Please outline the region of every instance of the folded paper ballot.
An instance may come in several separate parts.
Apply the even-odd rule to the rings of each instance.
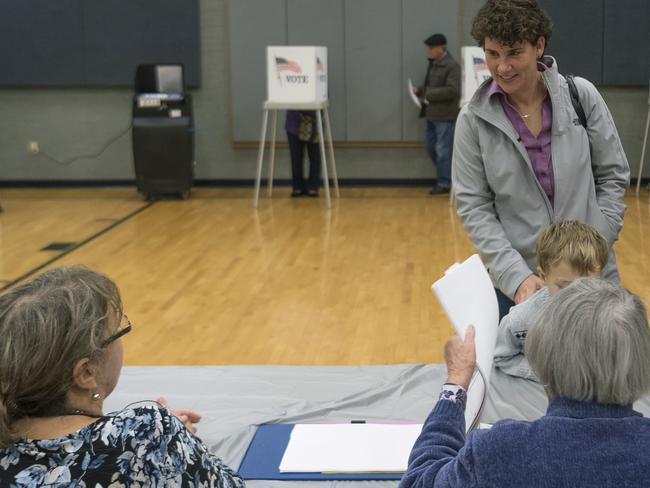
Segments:
[[[479,373],[474,375],[468,391],[465,419],[467,432],[477,424],[485,397],[493,360],[499,322],[498,304],[494,288],[486,269],[479,256],[475,254],[462,263],[452,265],[441,278],[432,285],[432,290],[440,302],[457,334],[463,339],[467,325],[474,324],[476,331],[476,356]]]
[[[407,468],[409,454],[422,428],[422,424],[391,424],[352,423],[348,424],[297,424],[293,429],[279,468],[282,473],[295,472],[348,473],[387,473],[404,472]]]
[[[415,95],[414,90],[416,88],[411,79],[407,79],[407,90],[409,94],[411,99],[416,106],[416,107],[420,108],[422,107],[422,103],[419,98]]]

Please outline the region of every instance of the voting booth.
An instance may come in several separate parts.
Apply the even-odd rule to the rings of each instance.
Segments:
[[[482,83],[491,77],[485,59],[485,53],[481,47],[471,46],[461,47],[461,69],[462,73],[461,94],[460,103],[461,107],[470,101],[475,92]]]
[[[258,205],[269,111],[272,111],[272,120],[270,154],[268,173],[268,197],[272,195],[277,124],[277,110],[314,110],[316,115],[326,200],[327,208],[331,206],[329,183],[329,175],[325,153],[325,131],[327,136],[335,196],[339,196],[339,190],[328,109],[327,48],[318,46],[268,46],[266,50],[267,98],[263,105],[263,116],[257,167],[254,200],[254,208]]]
[[[648,110],[645,129],[640,161],[638,175],[637,179],[636,192],[638,196],[640,188],[643,171],[643,168],[648,138],[648,135],[650,127],[650,94],[649,92],[648,101]]]
[[[328,84],[327,77],[327,48],[321,47],[289,46],[267,46],[267,100],[271,102],[301,103],[322,102],[327,101],[328,97],[327,88]]]
[[[481,47],[473,46],[463,46],[461,49],[461,95],[459,105],[462,107],[469,102],[480,85],[492,76],[490,73],[485,60],[485,53]],[[454,192],[452,187],[449,198],[450,205],[454,205]]]

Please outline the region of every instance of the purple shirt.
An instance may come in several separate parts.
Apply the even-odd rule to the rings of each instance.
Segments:
[[[554,202],[554,174],[552,162],[551,147],[552,112],[552,106],[548,92],[545,97],[542,104],[542,129],[536,138],[529,130],[520,114],[508,101],[505,92],[493,80],[488,92],[489,96],[497,95],[507,117],[518,134],[526,149],[535,175],[551,204]]]
[[[300,114],[307,115],[315,117],[315,111],[305,111],[291,110],[287,110],[286,115],[285,129],[289,133],[296,135],[298,135],[300,131]]]

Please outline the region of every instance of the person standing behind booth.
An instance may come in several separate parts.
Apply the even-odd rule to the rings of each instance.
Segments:
[[[625,207],[623,199],[630,177],[629,166],[612,117],[602,97],[593,84],[583,78],[575,78],[577,96],[572,98],[570,81],[560,74],[555,59],[544,54],[552,31],[551,19],[539,8],[535,0],[488,0],[473,20],[472,35],[485,52],[487,65],[492,77],[479,87],[470,101],[461,109],[456,126],[452,174],[458,214],[469,237],[489,271],[499,302],[500,317],[504,316],[512,305],[523,302],[544,286],[543,280],[535,274],[535,240],[543,228],[558,220],[571,219],[595,226],[606,237],[610,250],[608,264],[601,275],[606,279],[618,281],[618,272],[612,247],[622,227]],[[580,105],[585,116],[584,124],[580,119]]]
[[[320,153],[316,115],[314,111],[302,111],[288,110],[285,124],[290,152],[292,171],[292,197],[298,197],[304,195],[311,197],[317,197],[320,183],[321,158]],[[308,181],[304,177],[303,160],[306,147],[310,163]]]
[[[426,117],[426,141],[428,153],[436,167],[437,181],[430,193],[434,195],[449,193],[451,184],[451,175],[452,153],[455,121],[459,111],[460,89],[460,66],[452,57],[446,49],[447,40],[444,35],[439,33],[431,36],[424,41],[426,46],[429,63],[423,86],[415,89],[415,94],[423,99],[423,104],[419,117]]]

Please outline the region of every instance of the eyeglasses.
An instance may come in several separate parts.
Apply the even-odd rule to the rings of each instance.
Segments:
[[[107,346],[131,331],[132,329],[132,325],[127,316],[123,313],[122,318],[126,322],[126,326],[120,328],[117,332],[110,336],[102,342],[101,346],[102,348]]]

